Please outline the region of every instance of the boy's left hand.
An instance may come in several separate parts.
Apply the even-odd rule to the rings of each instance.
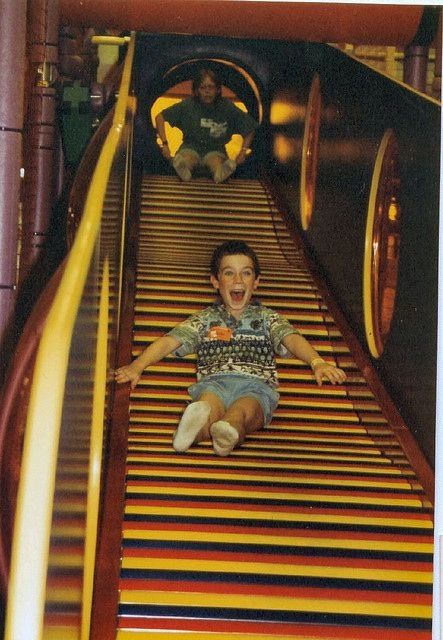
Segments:
[[[244,163],[246,159],[247,155],[247,150],[246,150],[242,148],[238,154],[235,159],[236,164],[239,165]]]
[[[314,367],[314,375],[319,386],[323,385],[322,384],[323,378],[325,378],[333,384],[341,384],[345,381],[346,377],[346,373],[341,369],[335,366],[328,363],[320,363]]]

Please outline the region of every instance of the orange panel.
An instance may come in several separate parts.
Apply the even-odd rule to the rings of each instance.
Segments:
[[[228,0],[119,0],[60,0],[61,22],[77,25],[114,28],[125,30],[139,30],[151,33],[174,33],[298,40],[306,40],[320,42],[346,42],[362,44],[406,45],[412,40],[417,31],[423,11],[423,5],[348,4],[283,2]]]

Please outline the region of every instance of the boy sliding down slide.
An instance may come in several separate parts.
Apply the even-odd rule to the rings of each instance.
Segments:
[[[303,336],[282,316],[251,298],[259,283],[260,266],[255,252],[243,241],[227,241],[216,248],[212,256],[210,279],[220,298],[211,306],[192,316],[152,343],[130,364],[119,368],[114,375],[118,383],[130,382],[132,390],[136,386],[145,368],[156,363],[173,352],[178,356],[197,353],[197,382],[189,387],[189,393],[193,401],[185,410],[173,438],[173,447],[178,452],[187,451],[193,444],[206,440],[212,440],[214,452],[220,456],[226,456],[250,434],[269,424],[279,399],[275,354],[285,357],[292,355],[310,365],[319,386],[325,378],[334,384],[341,384],[346,378],[344,371],[324,361]]]
[[[161,153],[166,160],[170,161],[179,177],[184,181],[191,180],[194,169],[199,166],[207,167],[216,183],[224,182],[236,170],[237,166],[244,163],[253,140],[258,124],[249,114],[243,111],[228,99],[222,96],[222,82],[212,69],[201,69],[194,79],[192,85],[192,96],[163,110],[156,118],[156,127],[161,144]],[[183,132],[183,142],[173,159],[170,151],[166,134],[165,121]],[[235,133],[243,137],[242,147],[234,160],[228,158],[225,147]]]

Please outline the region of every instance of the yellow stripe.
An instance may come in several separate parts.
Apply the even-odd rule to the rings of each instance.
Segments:
[[[173,293],[193,292],[198,294],[213,295],[213,290],[207,286],[203,286],[198,284],[191,284],[183,285],[179,284],[173,285],[169,285],[162,283],[161,286],[162,291],[175,292]],[[159,284],[155,282],[151,283],[145,282],[140,288],[141,290],[137,296],[138,300],[151,299],[152,291],[158,292]],[[290,293],[291,300],[297,303],[301,300],[305,300],[308,302],[311,300],[319,300],[319,295],[314,292],[299,291]],[[281,292],[272,292],[272,295],[275,301],[280,297],[285,301],[287,301],[289,293],[283,291]],[[263,291],[261,296],[263,299],[267,295],[265,291]],[[325,335],[329,335],[326,330],[322,331]]]
[[[368,452],[375,451],[379,453],[377,438],[358,438],[352,439],[344,433],[339,437],[326,436],[322,439],[314,437],[304,436],[294,430],[292,433],[279,432],[276,428],[274,433],[260,432],[259,439],[256,444],[260,447],[262,442],[271,447],[278,448],[278,446],[287,445],[296,448],[303,446],[307,449],[310,446],[314,448],[322,449],[323,447],[328,448],[341,444],[340,451],[345,450],[356,451],[356,449],[350,449],[353,444],[365,447]],[[133,441],[144,442],[152,442],[152,435],[169,437],[169,431],[153,426],[140,427],[138,430],[135,426],[131,432],[134,436]],[[397,441],[393,440],[385,443],[387,447],[392,447],[394,450],[398,445]],[[274,444],[276,437],[282,442],[278,445]],[[141,437],[135,439],[136,434]]]
[[[314,447],[310,450],[305,447],[295,447],[285,446],[285,453],[280,452],[281,447],[275,447],[255,445],[253,452],[249,449],[247,441],[241,450],[237,451],[235,455],[259,458],[263,455],[262,450],[266,451],[266,455],[273,460],[277,460],[281,458],[286,458],[291,456],[300,460],[342,460],[346,462],[361,462],[381,464],[393,464],[389,458],[372,456],[369,452],[367,455],[341,455],[325,448],[318,447],[318,450]],[[150,441],[150,447],[151,451],[170,451],[170,439],[159,439],[154,441]],[[134,454],[146,452],[146,446],[137,444],[137,442],[133,442],[131,446],[131,452]],[[207,450],[200,449],[194,455],[207,454]]]
[[[82,595],[81,584],[80,576],[78,576],[79,580],[79,584],[78,588],[74,587],[63,587],[57,586],[51,587],[47,589],[47,596],[46,600],[47,604],[55,603],[68,604],[80,604]],[[42,636],[45,638],[47,636]]]
[[[280,513],[276,511],[241,510],[243,511],[225,509],[221,512],[217,509],[181,508],[175,508],[168,505],[167,509],[153,506],[135,506],[127,505],[125,511],[127,515],[171,516],[185,518],[212,518],[217,517],[226,520],[233,520],[238,521],[239,519],[252,521],[257,520],[284,522],[303,522],[354,525],[375,526],[384,530],[388,527],[432,529],[432,519],[426,520],[416,519],[412,516],[408,518],[406,513],[402,517],[394,518],[348,515],[335,515],[329,514],[323,515],[319,513],[299,514],[291,512]]]
[[[371,463],[373,462],[379,465],[391,465],[393,461],[388,458],[379,458],[373,459],[368,456],[345,456],[328,454],[327,456],[323,453],[301,453],[297,451],[282,453],[276,452],[266,449],[266,457],[271,460],[287,459],[291,454],[299,460],[325,460],[337,462],[341,461],[349,463],[353,462],[354,464]],[[246,443],[241,449],[236,450],[235,455],[236,459],[242,457],[263,459],[263,451],[249,450]],[[208,455],[208,447],[203,444],[201,448],[194,450],[194,456],[203,455]],[[137,452],[146,453],[146,447],[131,446],[131,453],[137,456]],[[170,446],[157,446],[156,444],[155,449],[158,453],[170,451]],[[354,466],[354,472],[357,470]]]
[[[379,412],[380,408],[377,404],[370,401],[362,401],[358,400],[352,401],[346,400],[342,398],[330,399],[326,396],[329,391],[325,390],[323,397],[317,398],[305,397],[299,400],[282,396],[281,401],[283,407],[290,406],[298,407],[308,410],[312,408],[317,408],[324,409],[323,414],[330,410],[345,411],[355,412],[356,411]],[[148,404],[151,400],[158,401],[159,393],[153,393],[157,390],[160,391],[156,385],[152,385],[153,391],[149,387],[140,391],[136,391],[131,394],[131,398],[142,400]],[[170,400],[182,400],[187,397],[186,387],[182,393],[165,390],[161,390],[161,399],[165,401]]]
[[[136,287],[145,278],[158,277],[161,279],[163,272],[168,277],[173,276],[175,282],[179,279],[197,278],[206,284],[208,281],[208,275],[207,264],[201,267],[197,264],[190,265],[184,264],[179,267],[167,263],[159,265],[151,260],[148,259],[137,266],[137,278]],[[311,287],[317,290],[315,283],[307,270],[301,264],[299,268],[286,265],[286,268],[279,273],[278,267],[272,269],[272,285],[264,283],[263,286],[271,288],[275,283],[277,287],[288,287],[291,289],[301,287]],[[288,277],[290,280],[290,285],[288,285]],[[330,315],[326,309],[325,314]]]
[[[208,592],[183,593],[141,590],[137,591],[121,590],[121,602],[125,604],[141,604],[188,607],[217,608],[228,608],[248,610],[299,611],[314,613],[338,613],[346,615],[356,615],[385,616],[424,619],[430,619],[432,615],[432,607],[427,605],[414,605],[410,603],[388,603],[381,601],[367,602],[339,599],[332,599],[296,598],[280,596],[264,596],[233,594],[212,594]]]
[[[294,410],[290,415],[279,411],[276,415],[279,417],[288,417],[294,420],[300,419],[303,420],[313,420],[320,424],[320,420],[343,423],[358,423],[361,417],[354,413],[342,413],[338,414],[321,412],[317,413],[308,411],[298,411]],[[176,406],[146,404],[141,405],[131,406],[132,410],[136,410],[145,415],[138,416],[137,420],[149,420],[149,413],[153,412],[156,413],[160,412],[165,413],[174,413],[180,416],[184,408],[178,405]],[[185,393],[180,400],[186,401],[188,397]],[[371,415],[371,422],[376,419]]]
[[[173,306],[169,307],[167,302],[163,305],[155,306],[151,304],[147,305],[136,305],[136,314],[141,314],[136,316],[135,323],[137,327],[150,326],[150,320],[146,319],[145,315],[155,314],[160,315],[171,315],[184,318],[196,312],[196,307],[187,307],[180,304],[179,308]],[[322,316],[315,314],[302,314],[285,313],[286,318],[291,321],[301,323],[308,321],[318,322],[322,322]],[[137,337],[137,332],[134,333]]]
[[[344,474],[349,473],[353,473],[377,475],[386,475],[408,477],[410,476],[415,477],[414,472],[408,468],[399,468],[387,467],[379,468],[371,466],[356,466],[324,464],[320,465],[312,464],[301,464],[293,462],[286,464],[279,463],[278,461],[273,461],[272,465],[268,464],[267,468],[291,471],[295,471],[299,470],[312,472],[317,471],[325,473],[330,472],[340,473]],[[196,467],[200,464],[207,464],[207,460],[200,460],[194,456],[191,461],[187,456],[181,457],[175,456],[172,460],[170,456],[165,457],[136,455],[138,456],[128,456],[128,463],[141,463],[145,462],[150,465],[158,463],[170,465],[172,464],[189,465]],[[250,462],[235,458],[230,458],[233,460],[236,467],[249,468],[257,469],[257,463],[253,461]],[[211,461],[211,467],[214,468],[219,466],[225,469],[227,462],[214,457]],[[206,455],[207,451],[201,451],[197,449],[195,451]]]
[[[275,563],[270,563],[210,560],[206,558],[201,560],[196,559],[162,558],[123,557],[122,564],[123,569],[153,570],[195,572],[222,574],[229,573],[237,574],[270,575],[316,577],[324,579],[365,580],[374,580],[378,582],[390,581],[398,583],[433,584],[433,571],[406,571],[386,569],[378,567],[366,568],[346,566],[340,567],[320,565],[316,566]],[[269,605],[262,608],[269,608]],[[266,596],[266,600],[271,598]]]
[[[211,291],[210,295],[203,293],[196,297],[189,295],[186,296],[186,301],[183,300],[183,297],[177,297],[173,295],[168,295],[168,304],[172,304],[174,301],[181,303],[185,302],[188,304],[193,302],[201,305],[205,304],[206,305],[212,304],[214,300],[214,296]],[[318,303],[312,302],[304,302],[301,300],[287,301],[286,299],[280,303],[286,308],[301,309],[311,309],[318,312],[319,307]],[[157,294],[153,293],[148,297],[152,304],[153,301],[164,301],[164,296],[161,292]],[[146,311],[146,307],[142,304],[136,304],[135,309],[138,311]],[[279,303],[277,298],[273,298],[269,303],[276,307]],[[180,305],[179,313],[183,315],[186,311]],[[177,308],[175,308],[175,313],[177,313]],[[321,316],[319,316],[319,321],[321,321]],[[193,313],[196,310],[192,310]],[[313,316],[309,316],[310,319]]]
[[[185,487],[181,489],[176,487],[163,487],[150,483],[148,487],[127,487],[127,493],[148,494],[154,493],[157,495],[167,495],[173,498],[180,495],[238,499],[240,498],[249,499],[258,499],[294,501],[302,501],[331,503],[360,504],[380,506],[405,507],[411,508],[424,506],[421,500],[414,499],[402,499],[372,498],[368,496],[355,497],[348,495],[343,496],[339,495],[292,493],[259,491],[256,489],[252,491],[228,490],[219,490],[215,488],[209,489]],[[427,506],[431,506],[428,502]]]
[[[224,544],[261,545],[292,547],[309,547],[329,549],[345,549],[377,551],[388,551],[397,553],[433,554],[433,543],[416,543],[394,542],[386,540],[373,540],[337,538],[328,538],[276,536],[249,534],[221,533],[204,532],[204,539],[205,543],[211,542]],[[128,529],[123,532],[124,539],[133,540],[149,540],[191,542],[202,543],[202,533],[198,531],[192,531],[186,528],[180,531],[150,530],[139,529],[141,530]]]
[[[328,446],[324,445],[318,440],[313,440],[309,442],[298,441],[296,438],[292,439],[289,438],[285,441],[274,444],[272,438],[267,440],[260,438],[261,439],[253,444],[254,448],[267,451],[281,451],[283,446],[287,452],[299,452],[308,454],[317,453],[327,453],[339,455],[348,454],[352,456],[361,455],[371,459],[377,460],[377,456],[381,456],[383,452],[375,447],[359,448],[349,446],[349,442],[343,442],[340,447],[340,442],[335,446]],[[143,451],[146,445],[164,442],[168,439],[163,431],[158,434],[165,437],[152,439],[152,437],[146,436],[133,437],[129,440],[133,446],[131,447],[133,451],[139,450]],[[398,455],[403,455],[402,451],[398,448]],[[345,455],[344,459],[348,460],[352,459]],[[245,447],[250,443],[246,439]],[[392,449],[397,452],[396,448]]]
[[[224,211],[229,216],[231,213],[235,215],[236,212],[240,212],[251,213],[251,219],[258,220],[254,215],[262,213],[266,217],[265,219],[270,220],[269,213],[269,206],[256,203],[250,205],[241,203],[236,199],[231,201],[231,203],[225,204],[225,200],[222,201],[223,205],[219,204],[215,207],[212,207],[213,201],[209,199],[202,203],[198,198],[191,203],[193,211],[203,210],[206,214],[210,208],[217,208],[217,219],[222,218]],[[155,214],[160,209],[163,214],[162,206],[165,207],[165,205],[161,200],[158,206],[149,200],[141,205],[144,217],[150,214]],[[174,216],[180,215],[180,210],[186,210],[183,212],[189,216],[189,203],[177,201],[173,205],[172,212]]]
[[[142,198],[145,198],[150,204],[156,197],[162,201],[171,201],[175,204],[177,202],[201,202],[201,195],[214,194],[210,189],[198,189],[186,195],[181,194],[179,197],[176,193],[171,195],[170,189],[160,189],[142,190]],[[250,195],[242,196],[241,192],[235,191],[235,198],[229,198],[229,192],[222,192],[211,198],[211,202],[219,202],[223,204],[230,201],[235,202],[239,201],[248,202],[252,204],[261,203],[267,206],[269,211],[269,203],[264,193],[258,193],[254,196]]]
[[[63,625],[64,626],[59,626],[55,624],[51,624],[45,623],[44,625],[43,636],[45,640],[78,640],[78,630],[74,623],[70,627]],[[119,640],[125,640],[122,636],[119,636]],[[126,640],[130,640],[128,636]],[[139,640],[143,640],[141,637]],[[187,640],[191,640],[190,638]]]
[[[240,474],[226,472],[222,474],[220,473],[207,473],[187,470],[183,471],[177,468],[174,472],[174,477],[178,482],[182,478],[186,480],[222,480],[226,482],[240,482],[244,483],[255,482],[272,482],[273,485],[284,484],[323,485],[327,482],[328,486],[334,486],[356,488],[374,488],[383,490],[422,491],[422,487],[413,485],[409,482],[389,482],[389,480],[373,480],[369,479],[361,480],[348,480],[344,477],[339,479],[323,478],[318,478],[309,475],[296,477],[282,475],[269,477],[264,474],[260,475],[244,472]],[[170,479],[172,472],[150,467],[149,472],[150,477],[158,478],[163,477]],[[130,476],[146,476],[147,471],[134,469],[129,470]]]

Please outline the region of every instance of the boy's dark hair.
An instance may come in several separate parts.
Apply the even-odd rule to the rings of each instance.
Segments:
[[[210,265],[210,273],[217,279],[220,268],[220,265],[223,257],[229,255],[245,255],[251,258],[253,262],[255,277],[257,278],[261,272],[259,261],[255,252],[246,242],[238,240],[229,240],[216,247],[212,255]]]
[[[216,101],[221,97],[222,89],[222,83],[220,79],[216,73],[210,69],[206,68],[202,68],[196,75],[193,80],[192,85],[192,92],[194,97],[198,98],[198,90],[200,86],[203,82],[206,77],[210,78],[215,85],[217,89]]]

